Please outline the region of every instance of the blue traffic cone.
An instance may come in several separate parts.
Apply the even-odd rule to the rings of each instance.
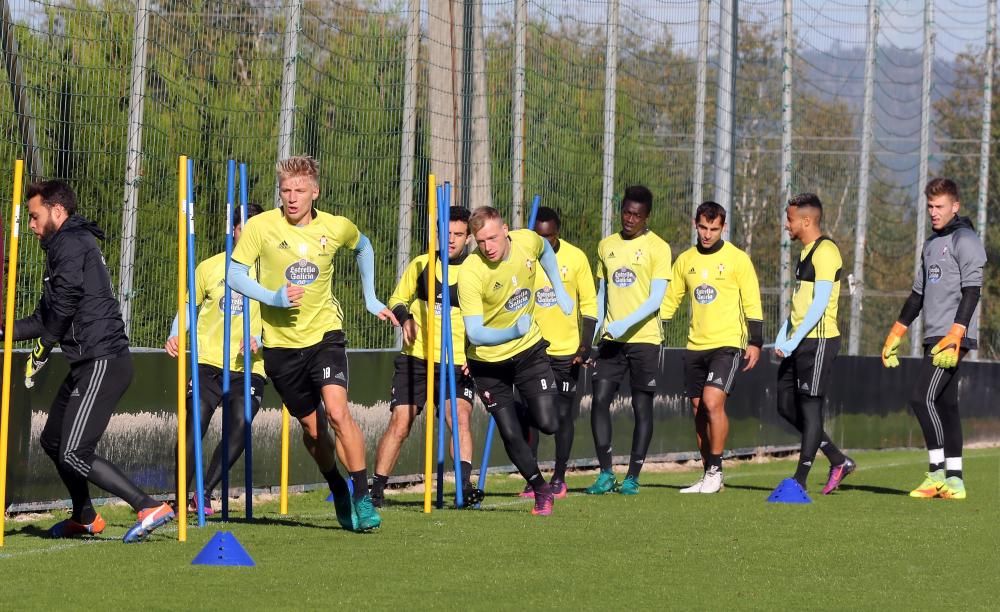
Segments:
[[[191,564],[198,565],[231,566],[256,566],[254,561],[234,536],[229,531],[218,531],[209,541],[194,559]]]
[[[766,502],[773,503],[800,504],[809,504],[813,502],[803,487],[793,478],[788,478],[780,482],[768,498]]]

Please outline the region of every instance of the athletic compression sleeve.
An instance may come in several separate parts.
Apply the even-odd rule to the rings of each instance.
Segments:
[[[369,240],[365,235],[361,234],[358,242],[354,249],[355,255],[361,278],[366,308],[371,314],[377,315],[387,307],[377,299],[375,289],[375,280],[374,251]]]
[[[774,347],[780,346],[786,342],[788,338],[787,334],[790,323],[787,318],[785,321],[781,323],[778,329],[777,336],[774,342]]]
[[[657,313],[667,288],[668,282],[666,279],[652,279],[650,287],[650,294],[644,302],[634,311],[623,319],[611,323],[607,328],[607,333],[613,338],[617,338],[623,335],[632,327],[651,315]]]
[[[763,345],[763,321],[759,320],[747,319],[747,325],[749,336],[749,340],[748,344],[751,346],[755,346],[759,348]]]
[[[961,291],[962,296],[957,309],[954,322],[964,326],[968,328],[974,314],[980,298],[981,290],[980,286],[971,286],[967,287],[963,287]]]
[[[915,290],[911,290],[911,293],[904,304],[897,320],[904,326],[909,327],[919,314],[922,308],[923,296]]]
[[[606,308],[606,281],[602,277],[599,281],[597,297],[598,314],[597,321],[597,331],[603,328],[605,324]]]
[[[283,286],[274,292],[261,286],[256,280],[249,278],[249,266],[232,260],[228,269],[228,283],[231,289],[236,291],[243,295],[269,306],[284,308],[291,307],[287,295],[287,287]]]
[[[816,281],[814,285],[814,298],[802,321],[792,336],[780,345],[774,347],[786,356],[792,353],[811,330],[818,324],[825,312],[833,289],[833,281]]]
[[[563,285],[555,252],[547,240],[543,240],[543,251],[539,260],[540,265],[545,272],[552,285],[556,298],[557,302],[564,314],[569,315],[573,312],[574,303],[566,291]]]
[[[483,325],[483,315],[463,316],[467,338],[473,344],[479,346],[495,346],[521,337],[529,331],[531,323],[531,315],[522,315],[515,326],[506,328],[489,328]]]

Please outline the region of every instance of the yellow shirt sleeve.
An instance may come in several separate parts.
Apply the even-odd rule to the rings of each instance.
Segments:
[[[463,317],[484,315],[484,311],[481,288],[483,271],[476,258],[469,257],[461,267],[458,282],[459,301]]]
[[[391,309],[397,306],[401,305],[408,308],[416,295],[418,279],[421,272],[421,259],[414,259],[407,267],[395,288],[387,303],[387,307]]]
[[[671,280],[671,273],[672,255],[670,245],[662,240],[658,240],[665,252],[663,257],[657,257],[653,259],[653,267],[650,278],[653,279],[660,279]]]
[[[836,279],[836,274],[841,268],[842,263],[839,254],[839,250],[829,241],[823,241],[816,250],[812,258],[812,263],[815,270],[815,281],[825,281],[834,282]]]
[[[660,318],[664,320],[669,320],[673,317],[680,305],[687,290],[685,278],[682,268],[683,264],[681,255],[674,264],[672,271],[672,280],[669,281],[665,295],[660,308]]]
[[[332,232],[335,243],[335,248],[346,247],[352,249],[356,248],[361,236],[359,228],[352,222],[345,217],[337,216],[334,219]]]
[[[262,243],[262,236],[260,223],[255,218],[251,218],[245,223],[238,242],[235,246],[232,255],[232,259],[237,262],[251,267],[256,264],[260,256]]]
[[[741,296],[742,306],[746,319],[751,320],[763,320],[762,308],[759,283],[753,264],[749,256],[744,254],[741,260],[742,265],[737,268],[737,280]]]

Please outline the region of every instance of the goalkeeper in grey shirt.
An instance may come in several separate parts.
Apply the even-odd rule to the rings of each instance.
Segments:
[[[882,352],[882,362],[887,367],[898,367],[898,348],[907,328],[922,310],[924,319],[924,355],[919,379],[910,402],[921,427],[929,454],[929,469],[924,482],[909,494],[913,498],[966,499],[962,468],[962,433],[958,403],[958,383],[956,376],[960,362],[968,351],[977,348],[977,313],[986,256],[985,250],[969,219],[957,215],[960,205],[957,185],[949,178],[935,178],[926,185],[927,208],[933,231],[923,246],[920,269],[917,273],[912,290],[886,340]]]

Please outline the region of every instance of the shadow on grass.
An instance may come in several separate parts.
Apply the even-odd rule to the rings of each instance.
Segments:
[[[740,485],[724,484],[725,489],[747,490],[750,491],[760,491],[769,493],[773,491],[774,487],[765,487],[750,485]]]
[[[9,535],[22,535],[49,540],[54,542],[61,541],[120,541],[121,537],[103,535],[78,537],[72,538],[51,538],[48,533],[48,529],[33,524],[29,524],[9,532]]]
[[[902,495],[908,495],[909,491],[877,486],[867,485],[861,485],[841,484],[838,490],[847,491],[854,490],[884,495],[893,495],[897,496]]]
[[[277,526],[302,527],[324,530],[344,531],[342,527],[336,523],[336,516],[331,512],[328,524],[309,523],[287,518],[264,517],[249,519],[242,517],[232,517],[226,522],[218,521],[219,526],[227,524],[241,524],[254,525]],[[217,521],[208,521],[205,527],[212,526]],[[324,521],[328,519],[318,519]]]

